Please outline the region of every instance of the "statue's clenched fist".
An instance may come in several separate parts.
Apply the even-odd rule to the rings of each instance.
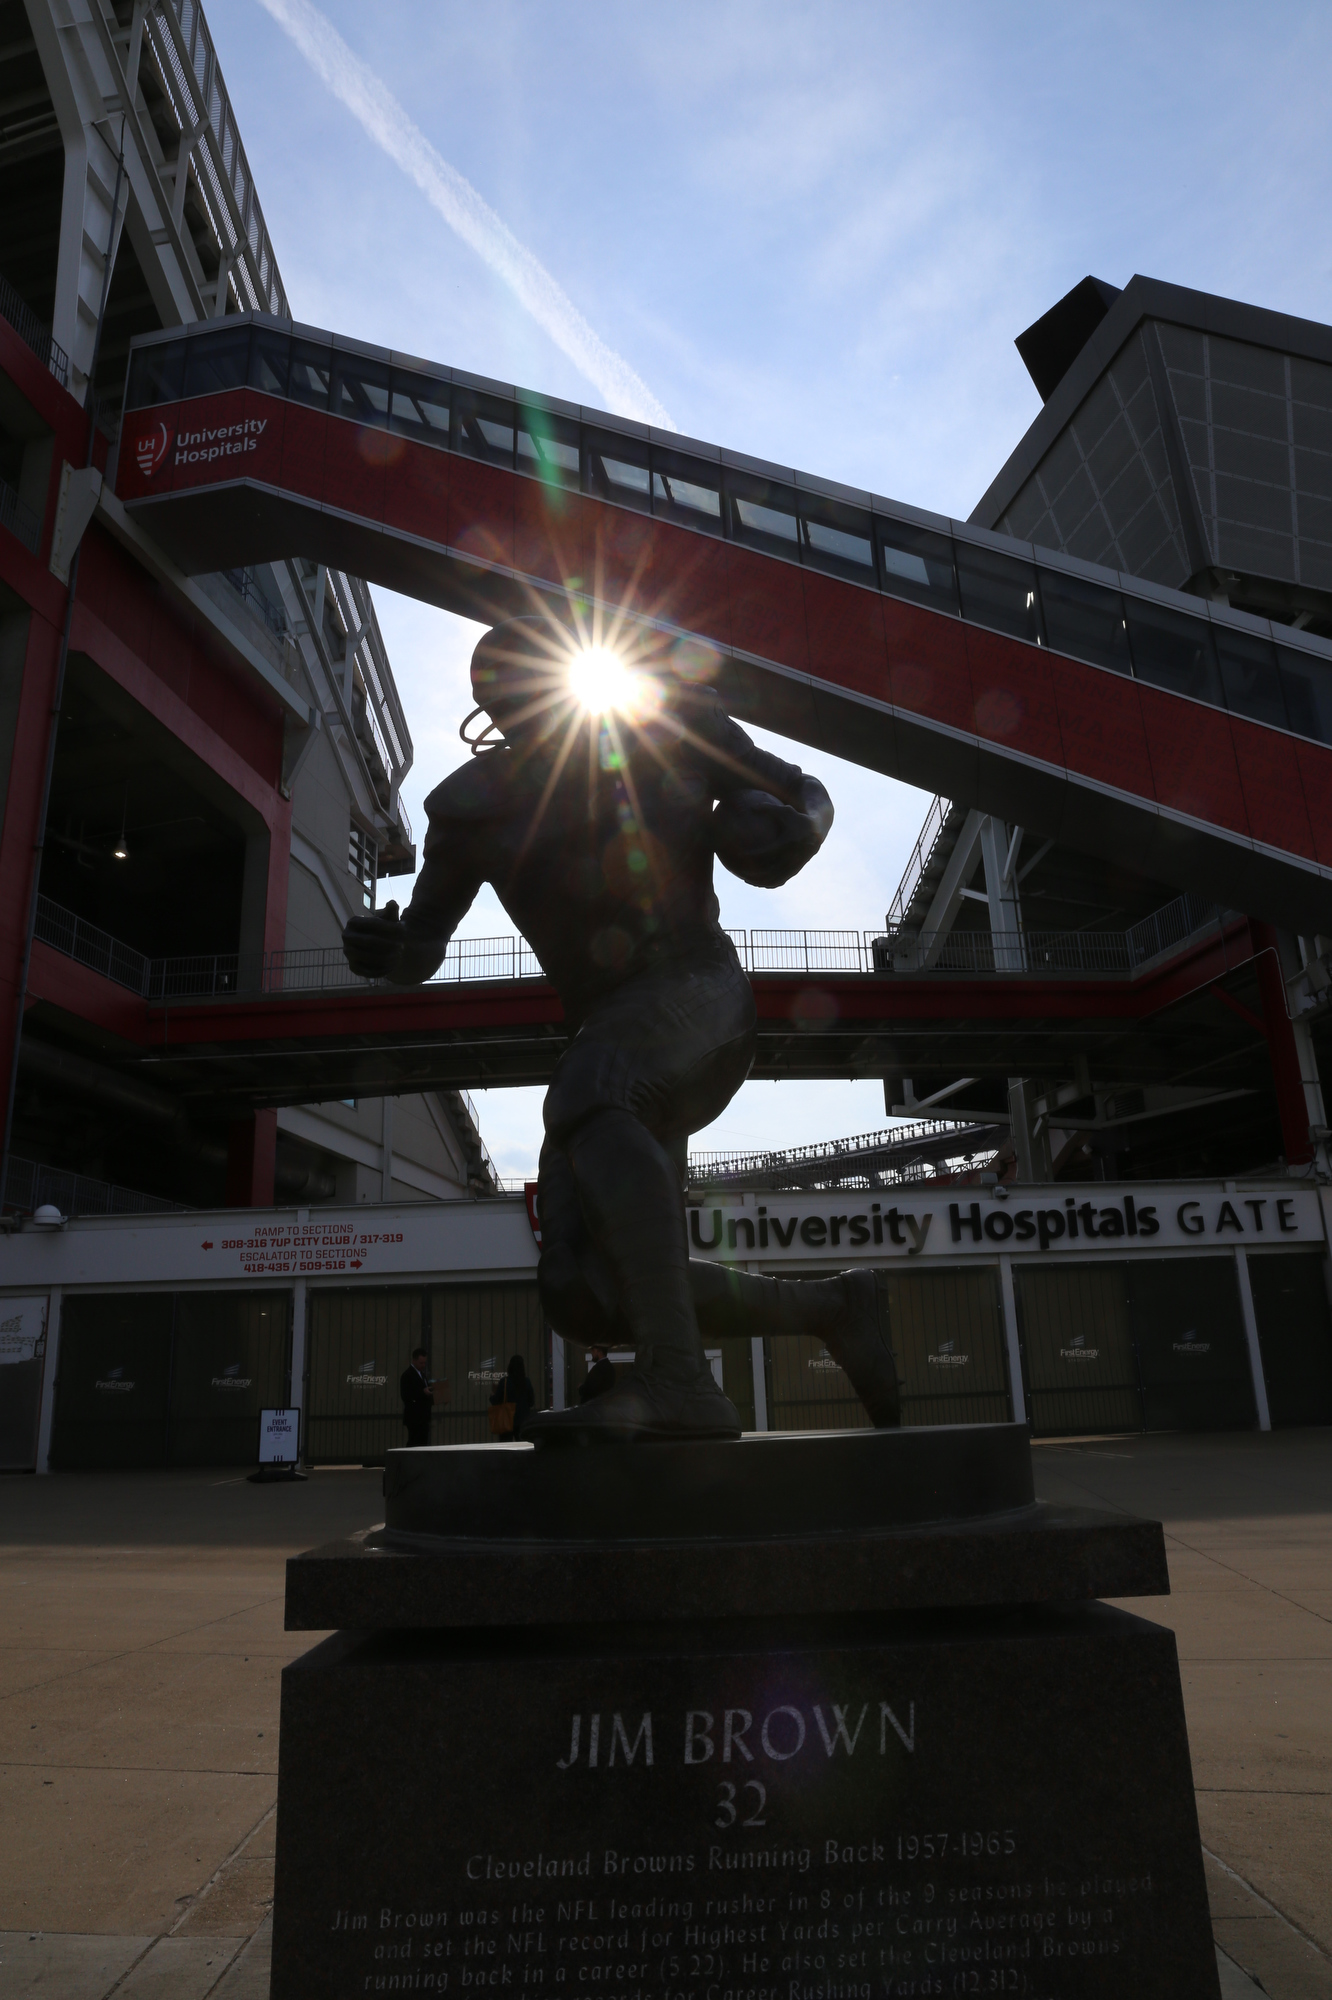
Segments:
[[[398,967],[405,940],[397,903],[390,900],[381,910],[351,918],[343,930],[343,948],[349,967],[357,976],[369,979],[392,978]]]

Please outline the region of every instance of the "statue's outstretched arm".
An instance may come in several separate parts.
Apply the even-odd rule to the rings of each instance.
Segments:
[[[479,845],[473,827],[447,814],[443,785],[427,804],[428,810],[439,801],[440,809],[431,813],[424,848],[424,859],[409,905],[400,918],[393,902],[383,910],[350,919],[343,932],[343,948],[350,968],[361,977],[385,979],[406,987],[427,981],[442,963],[451,936],[471,905],[484,878],[476,851]]]
[[[718,702],[704,706],[697,719],[696,740],[704,747],[709,776],[718,805],[713,820],[713,850],[726,868],[755,887],[779,887],[800,870],[819,850],[835,816],[831,800],[822,782],[755,744]]]

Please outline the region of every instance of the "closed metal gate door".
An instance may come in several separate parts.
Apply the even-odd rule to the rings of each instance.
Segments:
[[[1218,1429],[1251,1427],[1257,1419],[1233,1255],[1203,1259],[1135,1261],[1127,1270],[1127,1286],[1143,1401],[1143,1424],[1146,1429]]]
[[[179,1294],[176,1300],[168,1456],[173,1465],[233,1465],[256,1461],[260,1410],[285,1405],[287,1397],[289,1293],[272,1292],[247,1294]]]
[[[902,1389],[902,1423],[906,1425],[1009,1422],[1011,1407],[997,1272],[988,1270],[878,1271],[876,1276]],[[778,1335],[767,1340],[770,1425],[775,1430],[866,1428],[870,1420],[847,1378],[819,1339]]]
[[[174,1298],[170,1293],[67,1296],[63,1306],[51,1456],[55,1468],[142,1468],[166,1464]]]
[[[315,1291],[308,1297],[306,1459],[316,1464],[382,1464],[387,1450],[406,1444],[399,1384],[414,1347],[429,1343],[423,1339],[423,1292],[414,1288]]]
[[[1021,1334],[1031,1428],[1034,1435],[1062,1435],[1142,1429],[1142,1407],[1131,1329],[1124,1266],[1083,1266],[1015,1271],[1015,1290]]]
[[[1272,1256],[1249,1255],[1248,1266],[1271,1418],[1274,1426],[1332,1424],[1332,1330],[1321,1255],[1286,1255]]]
[[[813,1337],[780,1335],[766,1339],[770,1430],[779,1431],[834,1430],[870,1427],[870,1419],[847,1379],[822,1342]]]
[[[407,1445],[399,1384],[415,1347],[424,1346],[430,1355],[428,1373],[437,1383],[430,1442],[448,1444],[490,1441],[488,1401],[514,1353],[522,1356],[538,1409],[549,1404],[547,1338],[535,1282],[431,1287],[430,1291],[406,1287],[313,1292],[309,1297],[306,1456],[311,1463],[382,1463],[387,1451]]]
[[[289,1294],[273,1292],[103,1294],[67,1296],[63,1308],[51,1457],[53,1467],[75,1468],[253,1464],[257,1461],[259,1411],[286,1402]]]
[[[0,1299],[0,1471],[29,1471],[35,1468],[43,1373],[45,1365],[45,1334],[48,1300],[46,1295]]]
[[[891,1338],[902,1388],[902,1425],[997,1423],[1011,1421],[1011,1403],[998,1276],[994,1270],[957,1270],[882,1273],[890,1308]]]
[[[535,1282],[443,1287],[430,1293],[432,1374],[448,1383],[450,1398],[443,1407],[437,1390],[432,1436],[435,1445],[490,1441],[488,1408],[490,1395],[503,1379],[511,1356],[520,1355],[532,1386],[537,1410],[548,1405],[546,1332]]]

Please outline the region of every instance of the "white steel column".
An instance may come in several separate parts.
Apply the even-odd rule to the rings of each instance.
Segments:
[[[298,1424],[298,1452],[304,1447],[304,1389],[307,1349],[307,1280],[298,1277],[294,1282],[292,1293],[292,1335],[288,1406],[301,1411],[301,1420]]]
[[[58,1367],[63,1296],[61,1287],[53,1287],[49,1292],[45,1327],[43,1376],[37,1440],[35,1469],[38,1474],[48,1474],[54,1410],[55,1388]]]
[[[386,1096],[381,1099],[382,1120],[381,1129],[382,1162],[381,1167],[381,1200],[386,1203],[392,1201],[394,1120],[394,1097]]]
[[[1272,1429],[1256,1319],[1246,1253],[1242,1248],[1236,1247],[1234,1254],[1242,1314],[1245,1331],[1259,1430],[1266,1432]]]
[[[754,1397],[756,1431],[767,1432],[769,1428],[766,1387],[765,1343],[761,1336],[751,1337],[751,1363]]]
[[[1017,972],[1025,969],[1021,928],[1019,894],[1014,872],[1022,836],[1021,827],[1009,831],[1002,821],[987,816],[980,825],[980,841],[993,944],[996,971]]]
[[[1005,1340],[1008,1362],[1014,1421],[1021,1424],[1028,1421],[1022,1372],[1021,1356],[1011,1256],[999,1255],[999,1268]]]

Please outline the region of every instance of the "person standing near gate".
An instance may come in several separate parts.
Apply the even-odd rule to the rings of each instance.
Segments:
[[[580,1405],[616,1387],[616,1374],[605,1346],[594,1342],[588,1348],[588,1373],[578,1392]]]
[[[442,1388],[445,1392],[443,1401],[448,1402],[448,1385],[428,1378],[428,1349],[420,1347],[413,1352],[410,1365],[404,1370],[400,1380],[400,1391],[403,1403],[403,1420],[408,1432],[408,1448],[428,1445],[430,1423],[434,1411],[435,1391]]]

